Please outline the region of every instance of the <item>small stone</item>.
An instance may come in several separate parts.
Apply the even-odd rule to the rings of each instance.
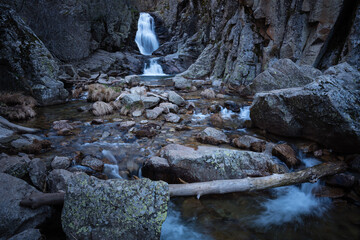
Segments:
[[[191,86],[191,81],[185,78],[180,76],[177,76],[173,78],[174,85],[176,89],[184,90],[188,90],[190,89],[192,85]]]
[[[209,144],[216,145],[227,143],[229,143],[230,142],[227,136],[221,131],[214,128],[209,127],[207,128],[195,137],[200,141],[200,142]]]
[[[65,128],[63,129],[62,129],[58,131],[57,130],[57,135],[62,136],[67,136],[72,135],[74,134],[71,129]]]
[[[132,116],[135,117],[140,117],[142,115],[143,111],[141,110],[136,110],[132,112]]]
[[[30,141],[26,139],[21,138],[16,140],[15,140],[11,142],[11,146],[17,149],[20,149],[25,148],[33,143],[31,142]]]
[[[93,170],[101,172],[103,170],[104,166],[104,162],[96,158],[89,156],[87,156],[82,160],[81,165],[87,166],[93,169]]]
[[[120,122],[124,120],[119,118],[115,118],[111,120],[114,122]]]
[[[225,101],[224,106],[228,109],[234,112],[240,112],[241,106],[241,105],[233,101],[227,100],[229,101]]]
[[[143,97],[142,100],[144,107],[144,108],[148,109],[154,107],[158,105],[160,101],[160,98],[156,97]]]
[[[151,110],[147,109],[146,112],[146,118],[151,119],[152,119],[152,120],[157,118],[162,114],[163,110],[163,108],[157,107],[155,107],[155,108]]]
[[[47,177],[47,183],[49,190],[49,192],[53,193],[60,192],[65,192],[66,190],[66,185],[69,180],[73,174],[73,173],[63,169],[56,169],[52,171],[51,171]]]
[[[142,120],[141,122],[140,120],[140,124],[146,124],[150,121],[146,120]]]
[[[220,99],[224,99],[225,97],[225,95],[223,94],[218,94],[217,93],[216,98]]]
[[[56,156],[51,163],[51,167],[54,169],[67,169],[71,164],[71,160],[67,157],[62,157]]]
[[[186,102],[185,101],[180,95],[173,91],[170,91],[169,94],[169,101],[179,106],[184,106]]]
[[[216,96],[214,91],[211,89],[206,89],[200,93],[201,96],[208,99],[212,99],[216,97],[214,96]]]
[[[297,159],[295,152],[292,147],[287,144],[279,144],[275,146],[272,151],[272,154],[277,157],[282,161],[290,168],[300,164],[300,161],[301,160]]]
[[[102,119],[93,119],[91,122],[92,125],[99,125],[104,123],[104,120]]]
[[[136,125],[136,122],[134,121],[127,121],[120,123],[120,126],[119,126],[121,130],[127,130]]]
[[[169,112],[176,113],[179,111],[179,107],[175,104],[167,102],[163,102],[165,103],[162,103],[158,106],[161,108],[163,108],[163,112],[166,113],[171,113]]]
[[[36,158],[32,160],[29,165],[29,173],[30,179],[34,186],[41,190],[44,190],[44,187],[46,179],[46,170],[47,172],[46,164],[44,161],[39,158]]]
[[[164,116],[166,121],[168,122],[177,123],[179,122],[181,118],[177,115],[173,113],[168,113],[170,114],[167,114]]]

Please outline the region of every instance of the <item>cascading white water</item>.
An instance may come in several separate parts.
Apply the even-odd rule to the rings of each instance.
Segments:
[[[151,55],[159,47],[159,43],[155,31],[155,26],[153,17],[147,13],[140,13],[140,17],[138,23],[138,29],[136,35],[135,41],[142,55]],[[144,71],[144,76],[165,76],[161,65],[157,63],[158,58],[151,58],[148,65],[145,62]]]
[[[150,14],[146,13],[140,13],[140,17],[138,21],[138,29],[136,35],[135,41],[142,55],[151,55],[159,46],[155,31],[155,25],[153,17]]]
[[[143,76],[164,76],[167,74],[164,74],[162,67],[157,63],[158,58],[151,58],[149,62],[149,64],[145,64],[144,72]]]

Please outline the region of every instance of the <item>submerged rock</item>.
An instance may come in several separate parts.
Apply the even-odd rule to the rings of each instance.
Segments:
[[[159,239],[160,237],[162,223],[165,221],[167,213],[167,205],[169,198],[168,185],[164,182],[154,182],[148,179],[143,179],[130,181],[115,179],[103,181],[83,174],[76,174],[68,183],[62,215],[62,223],[63,229],[68,238],[87,239]]]
[[[0,214],[1,218],[0,225],[0,232],[2,238],[6,239],[14,235],[30,228],[33,228],[45,222],[46,218],[50,217],[51,213],[51,208],[48,206],[43,206],[36,209],[32,209],[20,206],[20,201],[32,193],[40,193],[36,189],[28,184],[22,180],[0,172]]]
[[[207,128],[199,134],[198,134],[196,138],[201,142],[204,143],[213,144],[211,145],[216,145],[223,144],[231,142],[230,141],[226,135],[221,131],[214,128],[209,127]]]
[[[257,94],[251,108],[251,118],[254,125],[271,133],[292,137],[303,137],[317,142],[336,151],[349,153],[358,151],[360,144],[360,129],[359,78],[359,72],[346,64],[341,64],[333,67],[339,71],[323,75],[317,78],[315,82],[309,84],[304,87],[278,90]]]
[[[166,158],[171,169],[177,177],[189,182],[208,181],[222,179],[235,179],[247,177],[265,176],[274,173],[284,173],[283,167],[275,163],[271,156],[262,153],[258,153],[247,151],[243,151],[206,146],[199,146],[196,151],[192,148],[176,144],[169,144],[161,150],[161,157]]]
[[[179,122],[181,118],[177,115],[173,113],[169,113],[164,116],[164,117],[167,122],[177,123]]]

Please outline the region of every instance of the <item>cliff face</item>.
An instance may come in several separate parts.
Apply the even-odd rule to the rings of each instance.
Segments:
[[[220,78],[232,83],[241,84],[247,84],[260,72],[265,69],[274,60],[280,58],[289,58],[298,63],[318,66],[324,68],[346,59],[357,66],[359,54],[355,54],[359,45],[359,16],[358,12],[350,14],[351,9],[357,9],[359,1],[341,0],[283,0],[279,1],[249,0],[240,1],[236,0],[173,0],[169,1],[155,0],[144,3],[136,0],[133,4],[141,11],[150,11],[154,15],[161,19],[163,24],[168,30],[170,42],[164,43],[156,53],[163,54],[177,53],[180,60],[196,60],[194,64],[182,75],[188,78],[201,78],[205,77]],[[339,53],[334,57],[331,52],[330,37],[334,41]],[[341,27],[334,28],[336,22],[338,26],[346,23],[352,29],[344,32]],[[342,40],[336,39],[337,32],[345,34]]]
[[[58,1],[48,0],[30,1],[16,0],[12,1],[0,0],[0,3],[10,4],[36,34],[45,44],[48,49],[59,59],[65,61],[78,60],[87,57],[92,52],[100,48],[110,51],[114,51],[122,49],[128,44],[128,38],[131,33],[131,28],[136,24],[135,15],[126,2],[121,0],[102,1],[94,0],[76,0]]]

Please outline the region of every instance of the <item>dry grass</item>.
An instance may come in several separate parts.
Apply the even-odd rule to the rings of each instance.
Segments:
[[[112,109],[117,110],[121,109],[122,105],[120,101],[113,101],[111,103],[110,101],[110,105],[114,108]]]
[[[10,93],[0,92],[0,102],[3,103],[8,106],[14,106],[19,105],[31,107],[31,108],[36,106],[37,104],[36,100],[32,97],[30,96],[26,96],[20,93]]]
[[[36,112],[33,109],[37,104],[36,100],[30,96],[26,96],[20,93],[14,93],[0,92],[0,114],[9,120],[23,120],[34,117],[36,116]]]
[[[113,108],[110,104],[100,101],[98,101],[93,104],[93,109],[92,111],[95,116],[100,116],[107,115],[112,113],[114,109]]]
[[[93,102],[99,101],[108,102],[114,101],[118,96],[119,94],[111,88],[109,88],[103,85],[99,84],[93,84],[88,86],[88,96],[87,100]]]

